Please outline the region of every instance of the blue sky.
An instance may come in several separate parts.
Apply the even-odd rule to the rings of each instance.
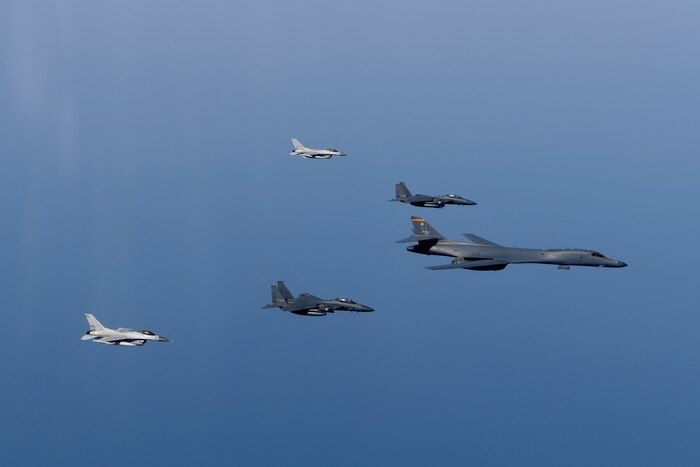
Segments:
[[[697,279],[699,110],[698,3],[691,1],[546,1],[328,2],[305,1],[91,2],[7,1],[0,8],[0,289],[4,351],[0,355],[0,430],[3,465],[116,465],[143,461],[176,465],[634,465],[683,466],[700,464]],[[501,272],[427,271],[445,259],[412,255],[393,242],[410,234],[409,216],[421,214],[450,239],[469,231],[507,246],[592,248],[631,264],[623,270],[512,266]],[[285,280],[292,291],[353,298],[376,309],[376,313],[311,319],[261,309],[275,280]],[[151,329],[175,341],[136,349],[100,346],[80,341],[88,311],[108,325]],[[480,203],[475,207],[425,211],[388,202],[399,179],[421,193],[455,192]],[[337,147],[351,156],[322,162],[289,157],[292,136],[312,147]]]

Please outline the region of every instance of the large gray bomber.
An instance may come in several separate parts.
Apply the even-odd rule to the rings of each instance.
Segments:
[[[620,268],[627,266],[626,262],[609,258],[595,251],[580,249],[533,249],[509,247],[502,246],[472,234],[464,234],[472,243],[459,242],[447,239],[440,234],[426,222],[424,218],[412,217],[413,235],[396,243],[417,242],[417,244],[407,247],[408,251],[419,254],[455,257],[451,264],[427,267],[432,270],[453,269],[467,269],[485,271],[503,270],[508,264],[534,263],[556,265],[561,269],[567,269],[571,266],[587,266]]]
[[[448,194],[436,196],[430,195],[418,194],[414,195],[409,191],[404,182],[400,182],[395,185],[395,198],[389,201],[398,201],[419,207],[434,208],[442,208],[448,204],[465,206],[470,205],[477,205],[475,202],[454,194]]]
[[[104,326],[91,314],[85,313],[90,329],[82,336],[81,340],[91,340],[94,342],[111,345],[125,346],[129,347],[142,346],[148,341],[168,342],[169,339],[157,335],[151,331],[145,330],[138,331],[125,328],[111,329]]]
[[[296,298],[292,295],[285,285],[283,281],[277,281],[277,285],[272,285],[272,303],[262,308],[279,308],[284,311],[299,315],[310,316],[324,316],[329,313],[333,313],[337,311],[364,312],[370,312],[375,311],[371,308],[357,303],[347,298],[323,299],[307,293],[302,293]]]

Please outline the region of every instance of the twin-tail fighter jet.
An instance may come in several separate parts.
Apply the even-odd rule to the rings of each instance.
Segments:
[[[504,269],[507,265],[512,264],[532,263],[557,265],[559,269],[568,269],[572,266],[589,266],[619,268],[627,266],[625,262],[609,258],[595,251],[580,249],[533,249],[509,247],[502,246],[473,234],[464,234],[472,243],[467,243],[446,239],[426,222],[424,218],[412,217],[413,235],[396,243],[418,242],[417,244],[407,247],[408,251],[419,254],[455,257],[451,264],[427,267],[432,270],[455,269],[486,270],[491,271]]]
[[[364,312],[372,312],[374,309],[357,303],[352,300],[345,298],[323,299],[307,293],[302,293],[296,298],[292,295],[285,285],[283,281],[277,281],[277,285],[272,285],[272,303],[264,306],[265,309],[274,308],[279,308],[284,311],[299,315],[310,316],[324,316],[329,313],[333,313],[337,311]]]
[[[126,328],[111,329],[104,326],[91,314],[85,313],[90,329],[82,336],[81,340],[91,340],[98,343],[113,345],[132,347],[144,345],[148,341],[169,342],[169,339],[157,335],[151,331],[145,330],[136,331]]]
[[[304,147],[296,138],[292,138],[292,142],[294,146],[294,151],[289,155],[298,155],[305,158],[318,159],[329,159],[333,156],[347,156],[347,154],[333,148],[325,149],[313,149]]]
[[[389,201],[397,201],[420,207],[433,208],[442,208],[446,205],[450,204],[463,206],[468,205],[476,205],[477,203],[454,194],[449,194],[438,196],[420,194],[412,195],[411,193],[403,182],[400,182],[395,185],[395,198]]]

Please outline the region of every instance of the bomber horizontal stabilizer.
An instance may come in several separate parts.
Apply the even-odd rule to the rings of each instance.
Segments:
[[[440,237],[435,236],[423,235],[414,235],[397,241],[394,243],[407,243],[411,242],[432,241],[430,240],[435,241],[440,240]]]
[[[427,267],[427,269],[436,270],[459,269],[491,270],[489,269],[497,270],[504,269],[509,263],[505,261],[497,259],[481,259],[479,260],[465,260],[453,261],[451,264]]]

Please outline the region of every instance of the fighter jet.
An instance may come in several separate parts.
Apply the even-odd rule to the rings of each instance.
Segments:
[[[132,347],[144,345],[148,341],[169,342],[169,339],[157,335],[151,331],[145,330],[136,331],[126,328],[111,329],[104,326],[90,313],[84,313],[90,328],[80,340],[91,340],[98,343],[113,345]]]
[[[609,258],[595,251],[580,249],[533,249],[509,247],[502,246],[473,234],[464,234],[472,243],[449,240],[444,237],[428,224],[424,218],[412,217],[413,235],[396,243],[418,242],[417,244],[407,247],[408,251],[419,254],[455,257],[451,264],[427,267],[432,270],[455,269],[467,269],[483,271],[503,270],[508,264],[532,263],[557,265],[559,269],[568,269],[572,266],[590,266],[619,268],[627,266],[625,262]]]
[[[372,312],[374,309],[357,303],[352,300],[346,298],[322,299],[308,293],[302,293],[296,298],[292,295],[285,285],[283,281],[277,281],[277,285],[272,285],[272,303],[263,307],[264,309],[275,308],[279,308],[284,311],[299,315],[310,316],[324,316],[329,313],[333,313],[337,311],[364,312]]]
[[[412,195],[411,193],[403,182],[399,182],[395,186],[396,197],[389,201],[397,201],[410,204],[414,206],[432,208],[443,208],[446,204],[463,205],[476,205],[477,203],[454,194],[448,194],[440,196],[435,196],[420,194]]]
[[[292,142],[294,146],[294,151],[289,155],[297,155],[301,156],[305,158],[320,159],[329,159],[333,156],[346,156],[347,154],[333,148],[325,149],[313,149],[304,147],[296,138],[292,138]]]

